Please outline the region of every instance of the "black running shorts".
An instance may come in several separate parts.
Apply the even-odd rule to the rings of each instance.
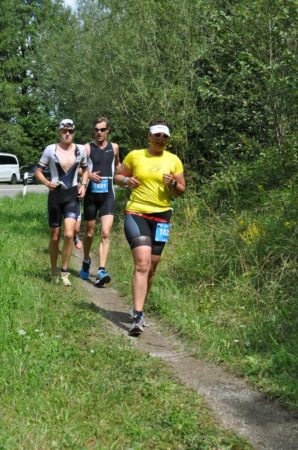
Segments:
[[[126,238],[132,250],[138,246],[142,245],[142,242],[134,239],[134,238],[142,236],[149,236],[151,241],[152,255],[161,255],[166,242],[159,242],[155,240],[156,233],[156,229],[158,225],[158,218],[167,220],[168,222],[170,219],[172,214],[172,210],[168,210],[164,212],[154,213],[148,214],[148,216],[154,217],[155,221],[137,214],[126,214],[124,222],[124,230]]]
[[[100,194],[94,194],[90,192],[87,192],[84,198],[84,209],[83,207],[84,215],[84,220],[89,221],[96,220],[97,215],[100,217],[106,215],[114,215],[115,213],[116,203],[114,193],[112,190],[111,192]]]
[[[76,220],[78,216],[80,208],[79,204],[78,195],[78,188],[79,187],[75,186],[69,189],[58,189],[49,192],[48,199],[48,212],[49,226],[54,228],[56,227],[60,227],[62,222],[62,218],[72,218]]]

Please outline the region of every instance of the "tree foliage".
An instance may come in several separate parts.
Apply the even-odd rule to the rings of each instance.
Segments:
[[[61,2],[42,1],[8,0],[2,4],[0,55],[1,59],[0,90],[4,100],[0,109],[0,143],[2,148],[32,157],[41,151],[45,143],[55,138],[54,128],[62,116],[71,116],[78,125],[77,139],[82,141],[90,139],[90,125],[95,115],[107,115],[112,121],[112,137],[119,142],[122,152],[145,143],[147,123],[154,117],[165,117],[169,122],[173,130],[171,142],[172,150],[178,153],[189,167],[207,177],[224,165],[243,160],[249,162],[261,153],[262,149],[283,146],[295,135],[297,111],[297,91],[295,87],[297,68],[297,3],[293,0],[254,0],[250,2],[226,0],[122,0],[79,0],[76,15],[61,6]],[[16,10],[16,21],[11,13]]]
[[[38,55],[43,51],[42,46],[43,38],[46,34],[50,34],[53,27],[53,22],[57,22],[58,15],[66,15],[60,2],[54,3],[49,0],[7,0],[1,2],[0,21],[0,59],[1,63],[0,74],[0,91],[2,99],[2,104],[0,108],[0,146],[2,151],[16,153],[22,162],[29,162],[35,159],[48,139],[53,136],[53,130],[52,105],[41,98],[40,91],[42,73],[37,63]]]

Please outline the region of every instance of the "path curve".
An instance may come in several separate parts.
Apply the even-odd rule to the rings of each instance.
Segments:
[[[128,339],[131,339],[138,350],[148,352],[151,356],[161,358],[167,362],[175,375],[181,382],[197,391],[206,401],[220,423],[226,428],[248,440],[256,450],[298,450],[298,416],[283,409],[277,401],[273,401],[247,384],[244,380],[235,376],[220,366],[189,356],[178,340],[161,330],[161,326],[155,321],[151,319],[142,336],[138,338],[132,338],[127,335],[130,319],[126,303],[112,287],[95,288],[92,282],[80,281],[88,293],[89,300],[93,307],[107,319],[114,332],[126,335]],[[81,253],[74,251],[75,259],[78,270],[81,262]],[[91,280],[94,281],[96,271],[96,267],[91,267]]]

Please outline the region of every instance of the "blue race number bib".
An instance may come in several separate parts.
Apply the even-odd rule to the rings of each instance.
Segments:
[[[157,223],[155,236],[155,240],[158,242],[167,242],[169,238],[170,228],[170,223]]]
[[[100,183],[97,183],[93,181],[92,182],[91,192],[94,193],[107,193],[108,191],[108,179],[102,179]]]

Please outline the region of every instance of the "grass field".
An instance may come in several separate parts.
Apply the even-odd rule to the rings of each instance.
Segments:
[[[175,201],[170,239],[165,248],[162,261],[158,269],[146,306],[147,311],[157,316],[184,341],[189,351],[199,357],[226,364],[239,374],[247,378],[272,397],[278,397],[287,406],[298,410],[298,387],[297,383],[298,363],[298,312],[297,219],[298,207],[296,193],[287,189],[261,192],[262,196],[253,202],[252,207],[233,209],[221,212],[208,206],[200,193],[189,190],[185,196]],[[127,193],[122,191],[119,195],[119,215],[114,229],[115,234],[109,267],[119,290],[131,304],[130,282],[132,270],[132,263],[129,249],[123,233],[122,213]]]
[[[137,352],[126,338],[110,335],[107,331],[103,318],[90,307],[76,277],[71,289],[49,284],[49,260],[47,252],[48,238],[45,195],[32,195],[22,198],[1,200],[0,260],[1,276],[0,343],[1,362],[0,367],[0,450],[30,449],[137,449],[243,450],[251,448],[244,441],[218,427],[203,401],[192,391],[178,384],[160,361]],[[119,253],[119,271],[125,253]]]

